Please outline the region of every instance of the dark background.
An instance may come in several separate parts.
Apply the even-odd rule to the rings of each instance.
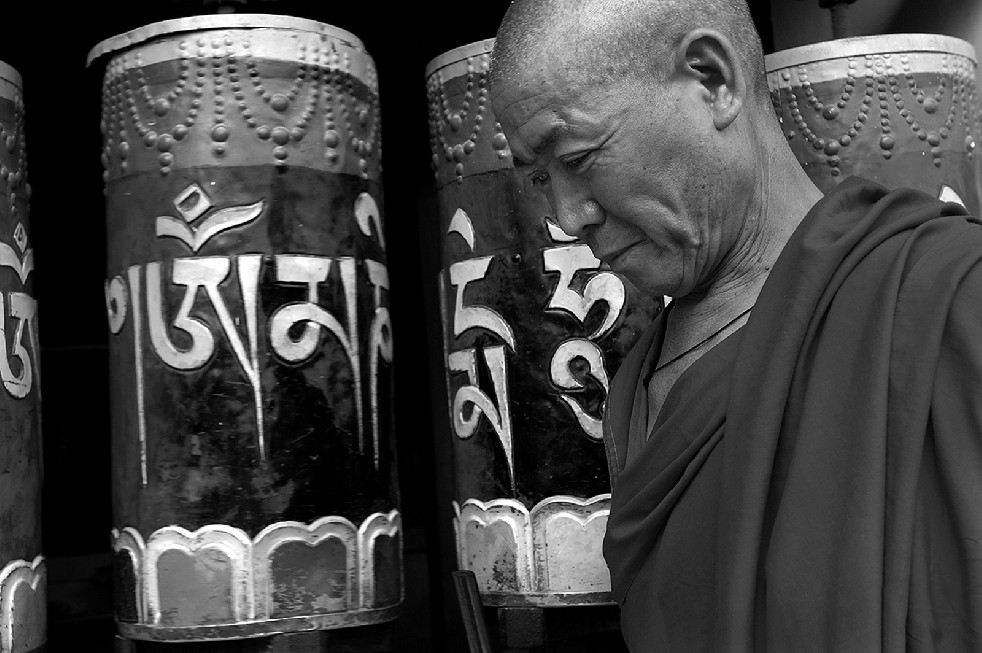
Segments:
[[[49,565],[49,653],[112,651],[112,634],[109,532],[111,527],[107,325],[103,293],[105,274],[105,220],[99,130],[102,72],[98,61],[90,71],[84,67],[88,50],[103,39],[157,20],[214,12],[214,3],[171,0],[150,2],[86,3],[4,2],[0,57],[23,74],[29,177],[32,186],[31,235],[36,257],[35,289],[40,321],[45,467],[43,507],[44,549]],[[384,143],[384,213],[388,253],[395,352],[395,409],[405,540],[406,614],[396,628],[403,651],[463,651],[461,623],[448,578],[456,563],[451,538],[449,451],[435,281],[438,270],[438,224],[430,164],[424,71],[427,61],[452,48],[493,36],[509,1],[348,2],[252,0],[239,11],[284,14],[319,20],[348,30],[359,36],[375,59],[379,73]],[[772,50],[768,2],[754,2],[753,9],[768,52]]]

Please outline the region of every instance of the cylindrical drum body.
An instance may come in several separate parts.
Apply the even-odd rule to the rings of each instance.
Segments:
[[[950,37],[925,34],[894,34],[836,40],[782,51],[766,56],[767,77],[773,104],[791,148],[813,182],[826,192],[847,176],[858,175],[891,187],[912,187],[949,201],[959,201],[977,216],[980,206],[977,145],[975,66],[975,49],[967,42]]]
[[[24,135],[24,107],[20,74],[0,61],[0,236],[0,378],[3,388],[0,393],[0,458],[3,462],[3,472],[0,476],[0,652],[25,653],[40,649],[46,641],[46,566],[42,553],[40,506],[42,473],[40,382],[37,309],[33,291],[34,256],[29,215],[30,188],[28,183]]]
[[[547,199],[514,169],[507,140],[496,120],[488,98],[487,75],[492,39],[455,49],[431,61],[427,73],[431,136],[443,244],[439,281],[454,468],[454,515],[458,565],[475,572],[485,605],[538,606],[584,605],[609,602],[609,576],[601,551],[609,511],[610,485],[600,421],[610,377],[658,307],[617,274],[603,269],[586,244],[563,233],[554,220]]]
[[[378,89],[373,61],[355,36],[326,24],[281,16],[215,15],[157,23],[99,45],[89,57],[105,64],[102,123],[108,229],[108,261],[105,295],[110,331],[116,618],[122,636],[165,641],[223,639],[378,623],[396,618],[402,595],[401,524],[398,508],[392,418],[392,341],[381,193]]]

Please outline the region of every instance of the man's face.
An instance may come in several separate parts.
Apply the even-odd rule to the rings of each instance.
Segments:
[[[558,223],[568,235],[580,237],[600,259],[648,294],[680,297],[699,287],[718,260],[720,243],[724,240],[709,210],[725,183],[712,168],[719,167],[710,136],[715,133],[707,110],[685,84],[657,85],[651,80],[628,79],[614,83],[580,84],[553,72],[500,82],[492,91],[494,109],[509,141],[517,169],[547,196]]]

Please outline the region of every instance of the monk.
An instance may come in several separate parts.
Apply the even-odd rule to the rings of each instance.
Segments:
[[[562,230],[587,242],[596,256],[650,295],[673,297],[626,359],[609,389],[604,426],[613,488],[605,551],[626,643],[633,652],[982,652],[982,224],[959,207],[911,190],[892,190],[852,177],[824,198],[795,161],[770,106],[759,41],[743,0],[516,0],[498,31],[489,81],[492,103],[521,173],[547,197]]]

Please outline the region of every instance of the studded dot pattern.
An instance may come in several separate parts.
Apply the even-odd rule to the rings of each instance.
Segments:
[[[27,173],[26,148],[24,133],[24,105],[20,87],[0,77],[0,194],[0,212],[6,212],[12,222],[19,222],[27,219],[27,203],[30,198],[31,191]]]
[[[891,185],[923,185],[926,192],[938,193],[935,187],[949,177],[972,179],[975,174],[976,105],[975,62],[961,54],[946,52],[870,52],[866,54],[802,63],[767,72],[772,101],[783,131],[798,158],[818,186],[827,190],[847,174],[861,174]],[[924,164],[939,171],[925,177],[916,169]]]
[[[177,168],[205,165],[252,165],[270,162],[278,167],[298,165],[357,175],[367,180],[380,178],[381,145],[377,77],[371,57],[362,49],[329,34],[278,28],[269,30],[219,29],[165,36],[117,53],[108,60],[104,76],[102,122],[104,138],[103,161],[106,184],[122,175],[153,170],[165,178]]]
[[[476,43],[456,51],[461,56],[434,69],[427,79],[427,91],[429,103],[429,119],[432,166],[438,184],[463,180],[465,176],[512,166],[511,153],[505,136],[491,109],[487,86],[488,69],[490,61],[490,41]]]

